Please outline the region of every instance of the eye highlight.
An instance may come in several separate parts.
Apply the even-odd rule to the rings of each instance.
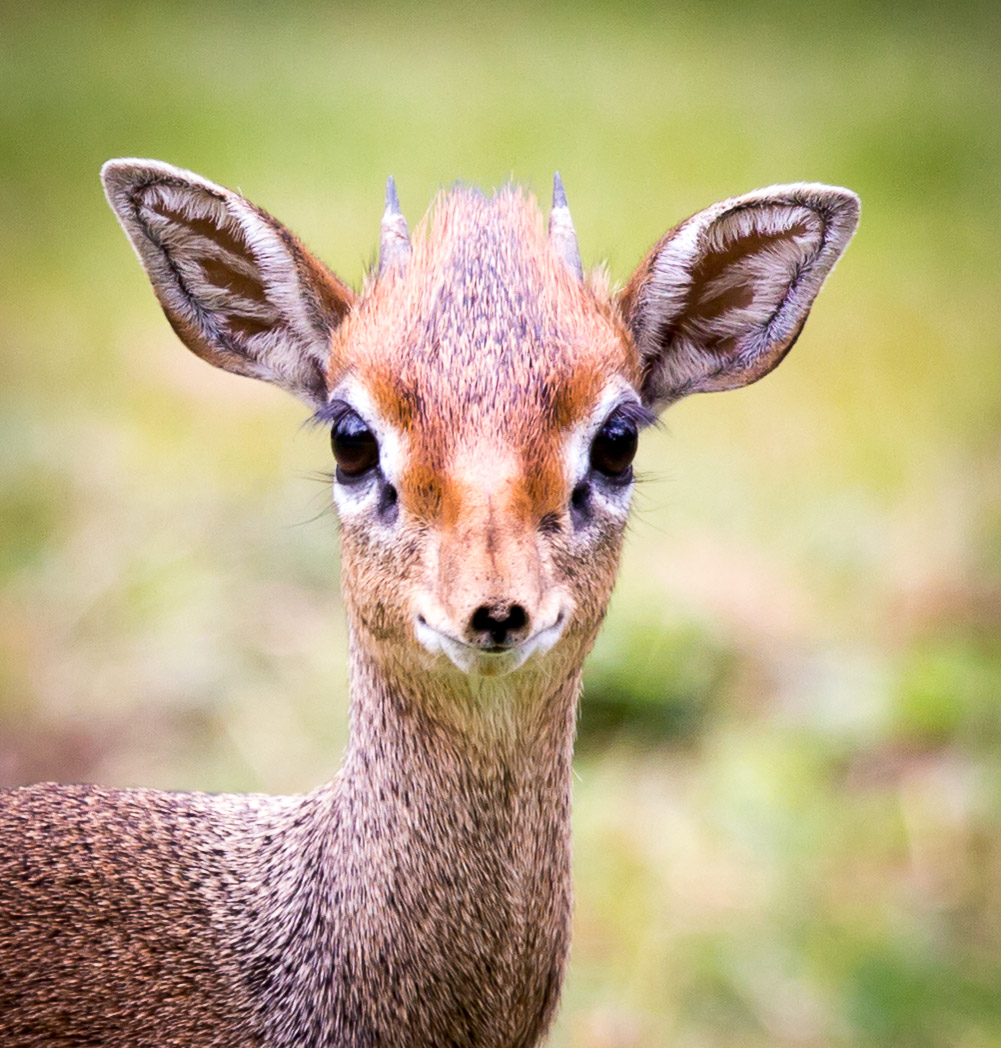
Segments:
[[[590,453],[590,464],[593,469],[609,479],[622,482],[628,481],[631,476],[631,467],[638,445],[638,427],[636,421],[629,412],[620,408],[613,412],[606,420],[592,442]]]
[[[367,424],[355,411],[344,405],[344,409],[336,414],[331,431],[331,446],[337,466],[337,479],[342,483],[357,479],[379,465],[379,450],[378,443],[374,434]]]

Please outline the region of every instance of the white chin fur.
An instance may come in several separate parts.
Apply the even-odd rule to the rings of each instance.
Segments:
[[[537,632],[515,647],[502,653],[487,652],[457,640],[435,629],[422,620],[418,620],[415,626],[415,633],[418,641],[432,655],[444,654],[461,671],[470,676],[501,677],[517,670],[533,655],[543,654],[551,649],[562,633],[564,620],[562,616],[555,624]]]

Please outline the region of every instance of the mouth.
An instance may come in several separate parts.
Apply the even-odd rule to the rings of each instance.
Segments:
[[[537,631],[517,644],[480,646],[464,642],[430,625],[423,616],[418,616],[415,627],[416,639],[431,655],[444,654],[461,671],[471,676],[500,677],[517,670],[532,656],[549,652],[563,632],[566,617],[562,610],[553,623]]]

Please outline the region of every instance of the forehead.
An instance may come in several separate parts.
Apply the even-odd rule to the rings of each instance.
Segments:
[[[333,347],[331,369],[334,385],[347,373],[365,385],[375,406],[387,422],[421,437],[424,446],[448,444],[448,434],[503,430],[506,440],[523,439],[568,426],[589,416],[602,392],[617,378],[635,384],[638,366],[635,350],[601,284],[582,286],[550,249],[536,201],[518,188],[507,188],[490,199],[471,189],[457,189],[440,199],[414,235],[412,255],[404,273],[380,279],[368,293]]]

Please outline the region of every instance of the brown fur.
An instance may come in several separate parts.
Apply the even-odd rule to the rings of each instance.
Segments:
[[[116,161],[105,167],[106,190],[179,335],[194,351],[224,368],[275,382],[317,404],[338,396],[363,400],[381,434],[380,466],[360,495],[342,491],[343,584],[351,625],[351,734],[344,765],[333,782],[301,797],[183,794],[48,784],[5,792],[0,810],[0,1048],[220,1048],[237,1045],[264,1048],[532,1048],[554,1015],[568,949],[570,918],[570,767],[581,663],[597,632],[613,585],[628,503],[628,487],[606,487],[583,518],[571,512],[574,488],[601,488],[589,464],[589,443],[612,407],[644,390],[635,336],[667,328],[652,289],[665,236],[617,302],[597,275],[582,284],[547,240],[533,199],[513,188],[488,199],[468,189],[445,195],[416,235],[409,261],[389,267],[357,298],[269,216],[223,188],[154,161]],[[555,629],[553,644],[510,671],[493,671],[474,626],[477,609],[516,607],[525,613],[512,641]],[[469,673],[420,638],[426,624],[478,654]],[[392,494],[390,515],[376,508],[372,485]],[[318,348],[327,329],[333,333],[325,370]]]

